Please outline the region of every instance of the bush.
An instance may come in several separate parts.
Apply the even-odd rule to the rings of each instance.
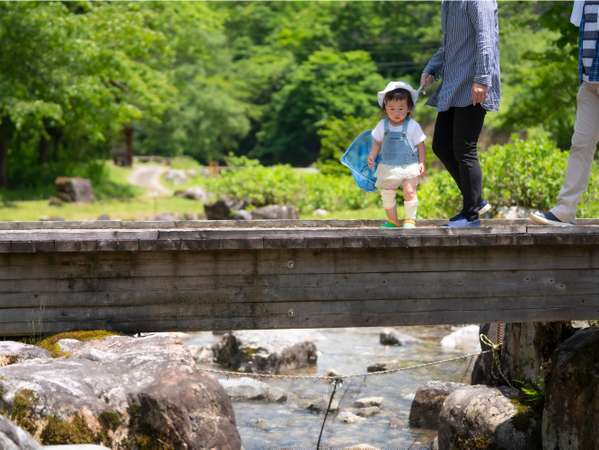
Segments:
[[[483,172],[483,197],[496,207],[520,206],[530,208],[545,210],[550,208],[554,205],[562,183],[567,165],[568,153],[560,150],[545,132],[531,131],[527,140],[513,136],[510,143],[498,146],[493,146],[487,151],[481,154],[481,164]],[[452,177],[444,171],[431,176],[420,188],[420,216],[429,218],[448,217],[461,209],[461,197]],[[599,169],[595,162],[589,187],[583,198],[578,215],[582,217],[596,216],[599,212]]]
[[[242,157],[228,157],[227,162],[227,169],[217,178],[205,179],[207,190],[219,196],[227,196],[234,200],[244,200],[254,207],[272,204],[289,204],[294,206],[304,213],[313,211],[318,208],[322,208],[332,211],[347,209],[360,209],[377,204],[379,195],[373,194],[366,194],[358,189],[350,175],[328,175],[320,173],[305,173],[297,170],[287,165],[278,165],[267,167],[260,165],[258,161]]]

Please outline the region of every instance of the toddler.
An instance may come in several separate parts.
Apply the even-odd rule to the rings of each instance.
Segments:
[[[419,94],[407,82],[389,82],[383,91],[378,92],[378,103],[384,112],[386,117],[380,121],[372,131],[373,142],[368,158],[368,166],[373,170],[378,159],[376,188],[380,190],[384,209],[388,219],[381,227],[392,228],[402,226],[397,217],[396,202],[396,190],[401,186],[403,191],[405,218],[403,222],[403,228],[414,228],[417,211],[418,201],[416,191],[419,177],[425,174],[425,136],[420,126],[411,116]]]

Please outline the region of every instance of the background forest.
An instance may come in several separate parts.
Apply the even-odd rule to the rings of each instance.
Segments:
[[[300,167],[316,164],[323,174],[345,173],[337,162],[342,151],[358,133],[373,126],[379,114],[375,94],[390,80],[404,79],[416,85],[424,65],[440,44],[440,3],[434,2],[187,2],[109,3],[83,1],[42,3],[0,2],[0,196],[9,197],[11,191],[45,192],[58,175],[85,175],[100,185],[106,173],[103,161],[110,158],[111,150],[129,139],[136,155],[188,156],[203,164],[213,160],[223,162],[228,154],[258,159],[262,165],[288,164]],[[506,143],[514,132],[525,140],[513,140],[508,154],[529,145],[531,162],[549,155],[540,167],[524,169],[522,184],[530,180],[530,171],[554,170],[551,153],[568,147],[574,118],[577,77],[577,29],[569,24],[570,2],[499,2],[503,94],[501,112],[488,115],[483,146]],[[435,111],[420,101],[415,116],[431,134]],[[508,197],[504,203],[522,202],[494,185],[495,195]],[[551,196],[559,185],[559,180],[542,195]],[[506,175],[512,170],[512,159],[504,160]],[[526,185],[523,190],[545,190],[545,186]],[[237,164],[257,164],[237,157]],[[364,207],[362,200],[344,207]],[[442,213],[435,205],[429,214]]]

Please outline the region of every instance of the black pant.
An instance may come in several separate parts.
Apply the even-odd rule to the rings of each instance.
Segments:
[[[453,178],[460,190],[463,200],[462,214],[469,220],[478,219],[478,212],[482,198],[482,174],[477,153],[477,142],[483,126],[486,110],[479,104],[475,106],[459,107],[453,107],[446,111],[438,113],[435,125],[433,141],[433,151],[442,162]]]

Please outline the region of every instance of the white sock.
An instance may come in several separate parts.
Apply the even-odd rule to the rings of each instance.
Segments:
[[[404,216],[406,219],[410,219],[414,220],[416,219],[418,204],[418,200],[417,198],[411,201],[404,201]]]

